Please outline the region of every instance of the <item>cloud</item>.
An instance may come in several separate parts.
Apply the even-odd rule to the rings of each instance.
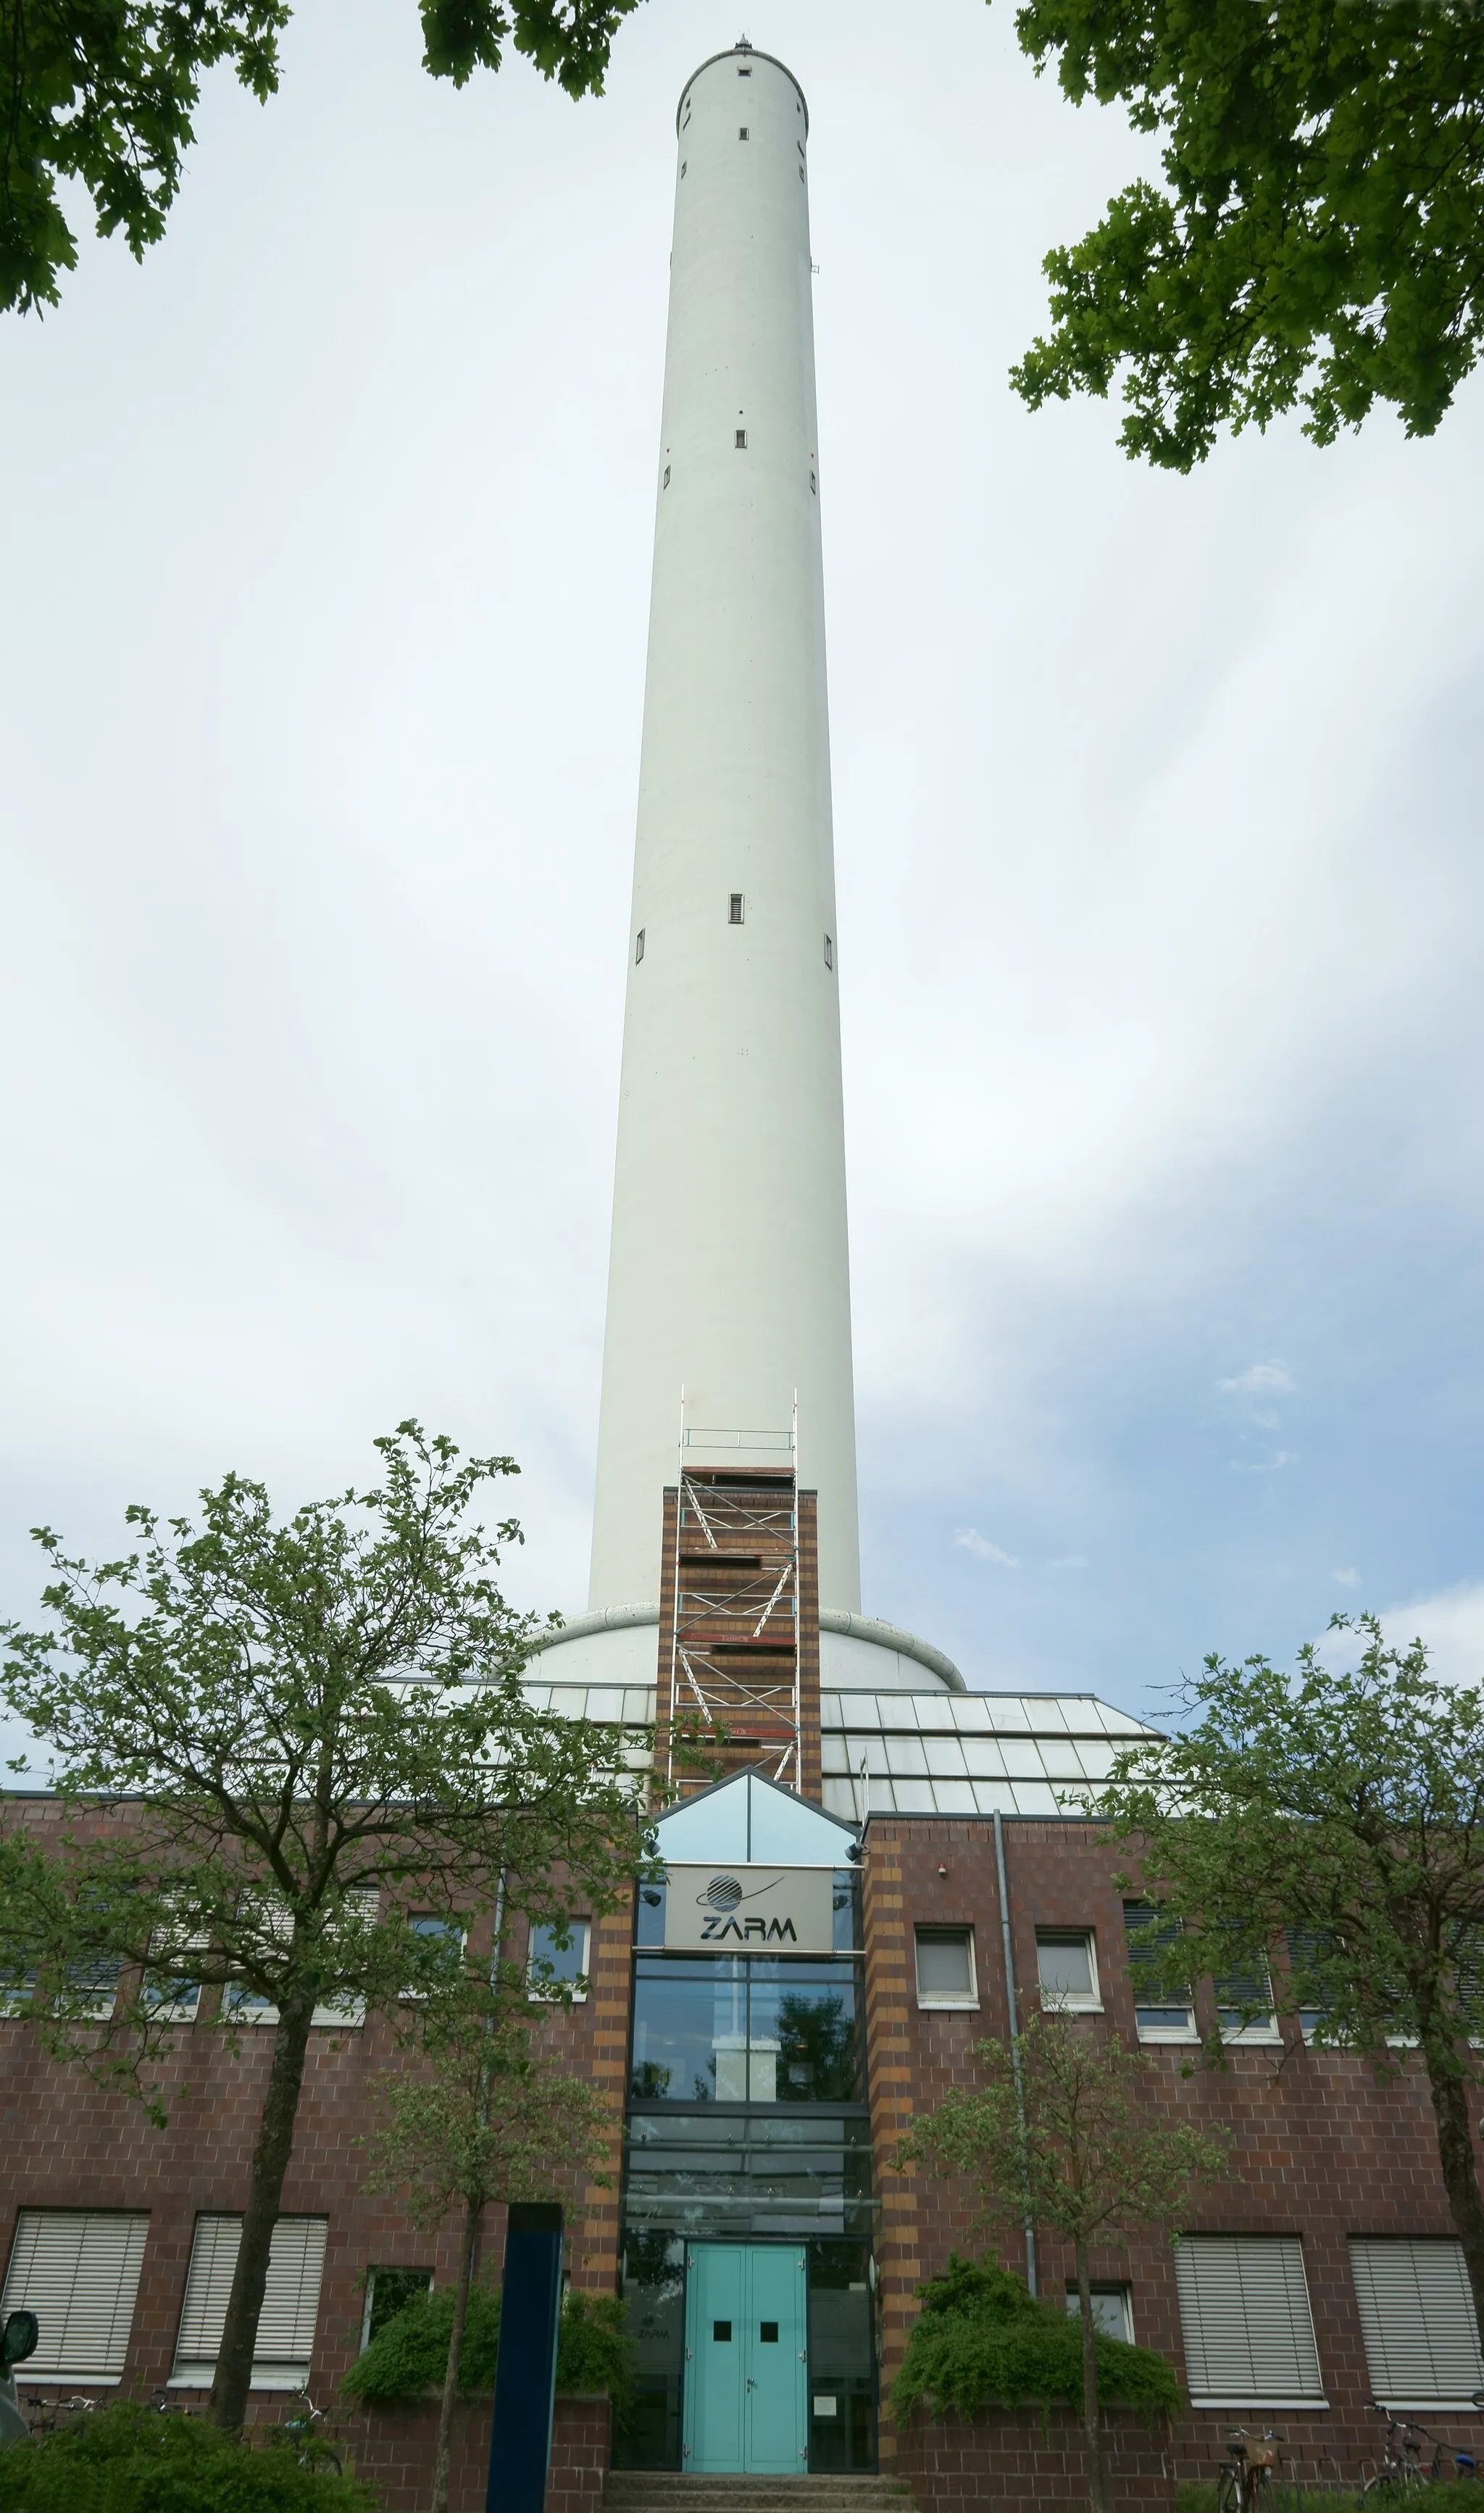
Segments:
[[[1251,1459],[1234,1458],[1229,1461],[1233,1471],[1248,1474],[1263,1474],[1279,1471],[1297,1461],[1299,1453],[1276,1448],[1266,1457]]]
[[[1019,1559],[983,1536],[972,1527],[956,1530],[953,1541],[978,1560],[1006,1569],[1017,1569],[1021,1567]]]
[[[1331,1577],[1336,1583],[1347,1588],[1353,1588],[1358,1585],[1359,1577],[1358,1570],[1351,1568],[1338,1568],[1331,1571]]]
[[[1294,1380],[1286,1366],[1281,1361],[1255,1362],[1237,1376],[1217,1381],[1219,1392],[1243,1396],[1290,1393],[1294,1391]]]
[[[1466,1686],[1484,1685],[1484,1581],[1463,1582],[1434,1594],[1384,1609],[1380,1616],[1386,1641],[1401,1648],[1420,1637],[1427,1648],[1431,1672],[1442,1681]]]
[[[1086,1557],[1072,1554],[1051,1559],[1046,1566],[1048,1570],[1055,1571],[1080,1570],[1088,1567]]]

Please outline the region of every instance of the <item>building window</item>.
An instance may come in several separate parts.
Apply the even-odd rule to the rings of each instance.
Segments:
[[[1175,1943],[1180,1934],[1177,1922],[1159,1923],[1159,1915],[1152,1905],[1125,1900],[1123,1907],[1138,2034],[1143,2043],[1191,2043],[1197,2039],[1191,2006],[1163,1999],[1152,1976],[1163,1949]]]
[[[804,169],[801,166],[799,170],[799,179],[801,183],[805,183],[806,180]]]
[[[744,142],[750,140],[750,132],[748,127],[744,126],[739,128],[739,140]]]
[[[861,2003],[858,1968],[851,1960],[683,1957],[640,1954],[636,1967],[630,2095],[637,2104],[796,2103],[827,2105],[857,2102],[864,2093],[858,2021]]]
[[[1255,2043],[1272,2045],[1281,2041],[1273,2005],[1272,1988],[1267,1966],[1262,1961],[1216,1975],[1214,1985],[1222,2042],[1230,2044]]]
[[[662,488],[667,490],[671,480],[671,466],[667,463],[664,468],[662,483]]]
[[[737,74],[739,78],[750,78],[752,74],[752,70],[750,66],[743,66],[738,69]]]
[[[811,470],[809,478],[811,493],[817,496],[817,479],[815,471]]]
[[[545,1999],[559,1998],[566,1987],[576,2004],[586,1999],[590,1927],[588,1920],[573,1920],[566,1933],[566,1944],[558,1943],[558,1932],[551,1924],[535,1924],[531,1926],[527,1955],[527,1992],[532,1998]]]
[[[367,2271],[360,2349],[365,2350],[387,2323],[409,2303],[431,2288],[433,2277],[431,2269],[411,2269],[397,2267],[373,2267]]]
[[[259,2391],[294,2391],[308,2380],[329,2226],[326,2217],[281,2217],[273,2227],[265,2292],[258,2324],[251,2386]],[[241,2216],[205,2214],[197,2217],[171,2387],[210,2388],[213,2381],[241,2238]]]
[[[918,2003],[920,2009],[978,2008],[978,1999],[972,1930],[964,1927],[947,1928],[918,1927],[916,1932],[916,1953]]]
[[[199,2011],[201,1992],[200,1983],[183,1976],[163,1976],[144,1980],[141,1990],[141,2002],[150,2012],[156,2021],[194,2023]]]
[[[684,180],[687,173],[687,161],[683,161],[680,172],[681,180]]]
[[[1190,2235],[1180,2239],[1175,2255],[1188,2381],[1192,2406],[1229,2409],[1325,2406],[1300,2239],[1292,2237]]]
[[[734,893],[729,895],[727,923],[731,926],[741,926],[744,922],[744,914],[745,902],[743,894]]]
[[[1127,2343],[1133,2343],[1134,2337],[1130,2290],[1126,2284],[1094,2283],[1091,2287],[1091,2300],[1094,2326],[1099,2333]],[[1080,2316],[1080,2298],[1076,2286],[1069,2283],[1067,2287],[1067,2308],[1070,2314]]]
[[[1372,2391],[1387,2410],[1469,2410],[1484,2381],[1484,2358],[1462,2246],[1454,2240],[1352,2237],[1348,2246]]]
[[[645,929],[641,928],[637,931],[635,948],[635,959],[636,965],[643,961],[644,955],[645,937]]]
[[[1102,2012],[1093,1932],[1036,1930],[1037,1968],[1042,2009]]]
[[[824,959],[827,970],[833,970],[833,937],[827,933],[823,937],[824,949]]]
[[[735,450],[746,450],[748,443],[747,429],[739,428],[735,430],[734,437]]]
[[[27,2380],[85,2380],[97,2384],[117,2384],[124,2371],[149,2220],[147,2212],[124,2213],[21,2209],[0,2302],[0,2320],[14,2310],[34,2312],[39,2326],[38,2347],[24,2368]]]

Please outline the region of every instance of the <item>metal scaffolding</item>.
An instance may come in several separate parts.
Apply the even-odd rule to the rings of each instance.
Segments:
[[[778,1783],[801,1791],[803,1774],[801,1698],[797,1430],[782,1433],[683,1429],[674,1537],[667,1782],[676,1786],[675,1726],[681,1722],[701,1733],[725,1730],[718,1747],[726,1770],[757,1769]],[[697,1453],[736,1456],[736,1464],[700,1464],[689,1461]],[[787,1460],[774,1466],[751,1462],[766,1455]]]

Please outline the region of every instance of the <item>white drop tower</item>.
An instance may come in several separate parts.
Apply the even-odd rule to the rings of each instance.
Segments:
[[[859,1610],[859,1553],[821,532],[821,479],[814,379],[805,99],[782,63],[744,45],[705,61],[681,98],[675,219],[589,1608],[600,1614],[655,1598],[663,1486],[675,1483],[683,1434],[690,1463],[774,1462],[798,1416],[798,1475],[818,1492],[820,1603],[842,1617]]]

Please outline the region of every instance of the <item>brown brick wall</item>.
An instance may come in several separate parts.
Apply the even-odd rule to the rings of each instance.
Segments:
[[[1379,2457],[1383,2422],[1365,2407],[1370,2388],[1347,2248],[1349,2234],[1454,2237],[1438,2165],[1428,2094],[1420,2070],[1379,2086],[1366,2063],[1343,2054],[1307,2051],[1296,2035],[1282,2053],[1252,2047],[1229,2051],[1226,2067],[1182,2073],[1198,2053],[1155,2047],[1150,2098],[1169,2115],[1231,2134],[1231,2174],[1195,2195],[1189,2230],[1298,2234],[1302,2239],[1328,2411],[1193,2411],[1172,2443],[1177,2476],[1210,2476],[1230,2426],[1274,2424],[1285,2437],[1292,2475],[1357,2478]],[[975,1927],[980,2012],[918,2013],[913,1982],[907,2004],[905,2072],[891,2087],[895,2114],[930,2108],[952,2085],[974,2082],[974,2042],[1005,2033],[1006,2014],[992,1825],[988,1822],[874,1816],[868,1829],[866,1873],[899,1896],[903,1969],[910,1978],[915,1923],[963,1921]],[[1011,1819],[1004,1826],[1015,1970],[1022,2017],[1035,2009],[1035,1927],[1093,1927],[1107,2021],[1132,2043],[1136,2028],[1124,1948],[1122,1895],[1111,1880],[1129,1857],[1090,1825]],[[913,2189],[921,2276],[937,2274],[953,2248],[996,2255],[1023,2272],[1023,2243],[1015,2236],[994,2248],[974,2227],[965,2196],[918,2174],[908,2181],[880,2170],[883,2231],[893,2225],[892,2190]],[[1094,2277],[1131,2282],[1136,2335],[1185,2371],[1172,2253],[1167,2246],[1136,2237],[1126,2252],[1112,2247],[1094,2262]],[[884,2386],[899,2361],[905,2327],[883,2264],[881,2276]],[[1041,2293],[1062,2294],[1072,2259],[1043,2229],[1038,2239]],[[1425,2422],[1477,2450],[1484,2444],[1484,2418],[1437,2414]],[[1202,2004],[1196,2020],[1215,2023]]]
[[[374,2485],[385,2513],[425,2513],[429,2493],[438,2404],[429,2399],[404,2407],[357,2412],[337,2419],[336,2438],[357,2474]],[[544,2513],[599,2513],[610,2455],[610,2405],[605,2397],[557,2397]],[[450,2453],[449,2513],[484,2513],[489,2462],[490,2406],[483,2402],[458,2410]]]
[[[1052,2508],[1086,2506],[1088,2488],[1085,2453],[1080,2427],[1072,2413],[1024,2411],[972,2418],[915,2419],[899,2438],[895,2473],[909,2485],[918,2513],[978,2513],[991,2500],[998,2513],[1051,2513]],[[1122,2412],[1103,2420],[1105,2485],[1111,2513],[1166,2513],[1175,2501],[1174,2462],[1165,2435]]]

